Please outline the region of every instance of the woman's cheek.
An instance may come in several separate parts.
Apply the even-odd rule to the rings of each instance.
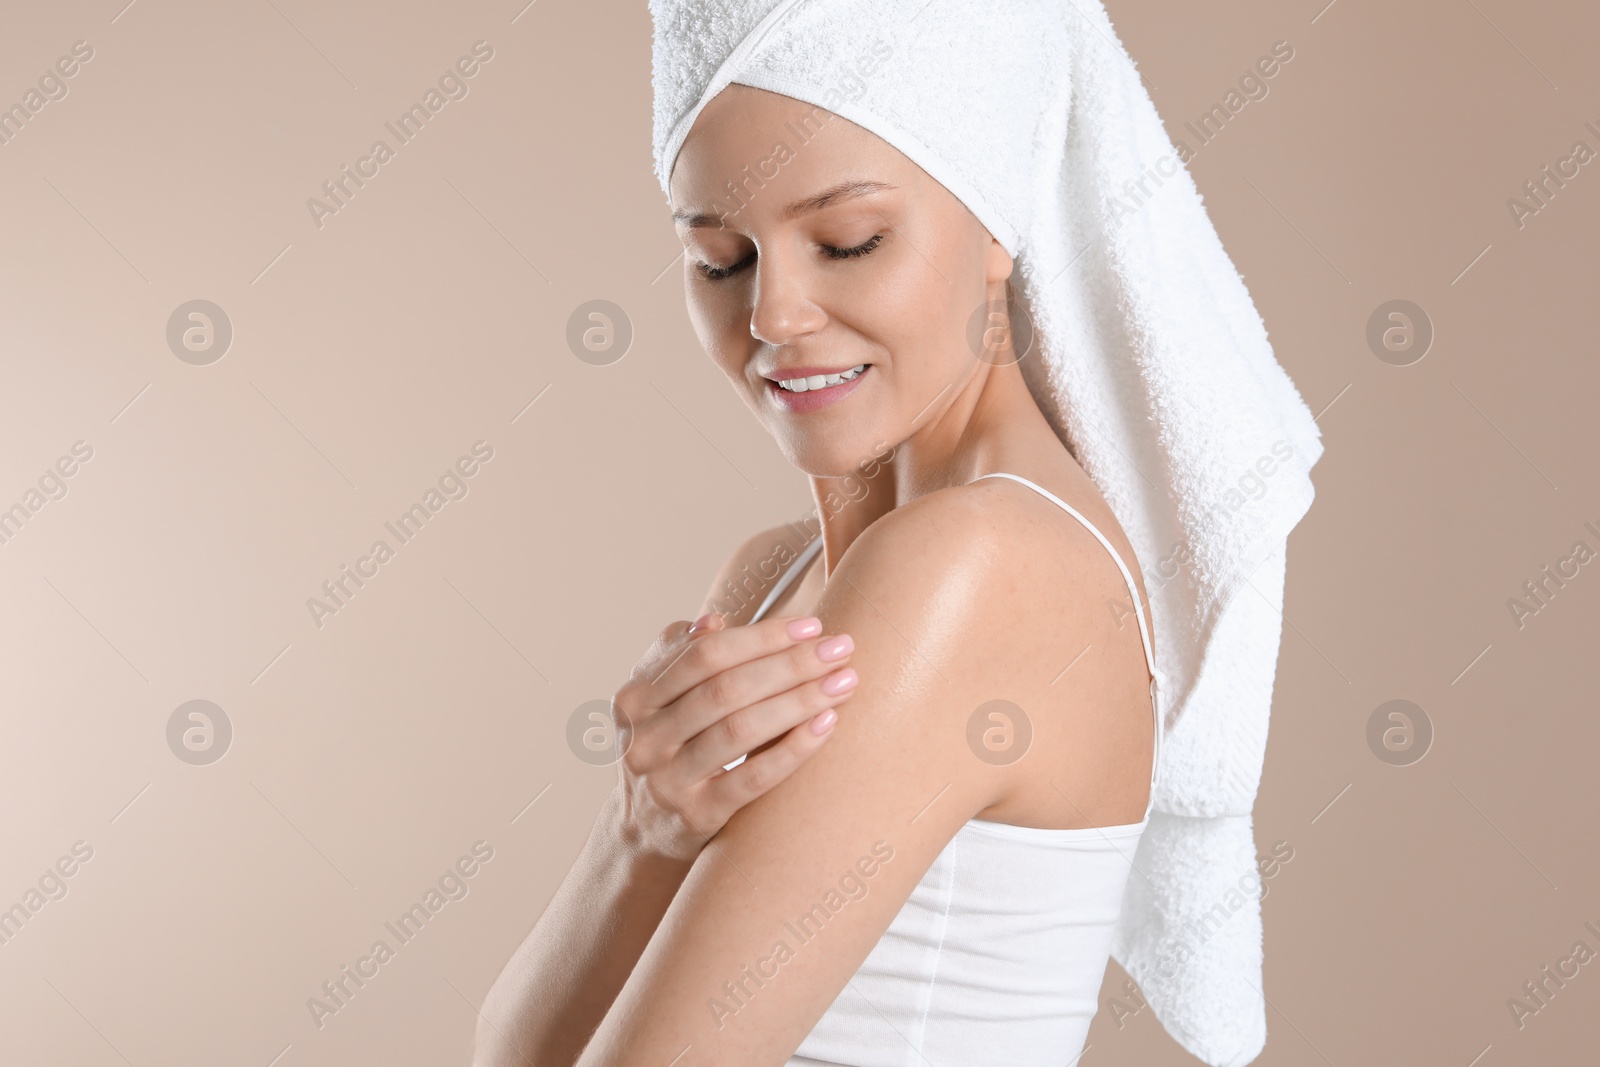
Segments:
[[[688,282],[687,309],[692,326],[703,349],[714,356],[723,346],[730,329],[725,311],[718,306],[718,302],[699,285],[692,277]]]

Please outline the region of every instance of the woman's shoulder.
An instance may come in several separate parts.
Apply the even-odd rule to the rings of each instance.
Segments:
[[[879,715],[867,678],[891,678],[894,690],[915,694],[915,724],[904,718],[878,736],[895,738],[903,759],[927,761],[967,775],[988,789],[983,816],[1038,826],[1121,825],[1142,802],[1143,764],[1133,757],[1151,730],[1143,647],[1131,621],[1128,586],[1106,549],[1075,518],[1033,489],[997,477],[930,493],[881,517],[850,545],[831,576],[817,613],[829,632],[847,631],[856,637],[855,665],[864,681],[850,708],[855,715]],[[1033,761],[998,759],[995,738],[1038,754]],[[1056,779],[1078,783],[1072,802],[1064,801]]]
[[[1126,586],[1103,547],[1070,515],[1035,491],[1006,479],[986,478],[926,494],[878,518],[850,546],[827,581],[835,602],[854,595],[891,620],[907,619],[910,626],[939,626],[920,617],[931,614],[964,631],[964,637],[975,645],[1027,645],[1042,637],[1066,641],[1100,632],[1109,616],[1103,604],[1106,595],[1127,597]],[[1009,657],[993,649],[1000,662]]]
[[[766,529],[748,537],[733,548],[713,579],[700,611],[721,613],[729,625],[738,625],[748,621],[771,588],[817,534],[795,522]]]
[[[854,551],[860,556],[872,555],[903,568],[926,572],[954,564],[994,578],[1056,577],[1066,581],[1085,580],[1100,586],[1107,570],[1126,589],[1109,555],[1083,523],[1037,489],[1004,477],[985,477],[929,493],[892,510],[867,528],[841,560],[841,567]],[[1109,538],[1132,568],[1124,536],[1101,498],[1085,499],[1066,484],[1047,485],[1034,483],[1063,499]]]

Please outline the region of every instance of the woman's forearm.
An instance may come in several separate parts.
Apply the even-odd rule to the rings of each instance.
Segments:
[[[621,990],[692,865],[689,861],[647,855],[618,834],[620,798],[615,792],[607,800],[579,856],[534,927],[488,992],[477,1028],[473,1067],[572,1067]]]
[[[632,722],[616,778],[582,850],[538,920],[489,990],[476,1028],[474,1067],[573,1067],[613,1006],[702,851],[735,812],[789,777],[832,736],[827,724],[817,732],[815,721],[850,695],[824,689],[824,678],[839,673],[840,656],[823,659],[820,620],[777,616],[729,628],[721,616],[709,615],[692,625],[680,619],[666,627],[612,699],[613,707]],[[711,728],[739,712],[749,712],[731,729]]]

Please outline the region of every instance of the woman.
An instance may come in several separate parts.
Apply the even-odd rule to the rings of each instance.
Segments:
[[[707,352],[814,489],[822,530],[805,546],[787,528],[756,535],[736,550],[712,583],[708,604],[774,557],[792,563],[757,597],[666,629],[613,699],[623,746],[618,783],[576,864],[486,999],[478,1031],[477,1065],[1070,1063],[1084,1046],[1138,843],[1150,819],[1161,734],[1150,601],[1129,534],[1034,397],[1013,332],[1016,235],[877,133],[751,76],[710,86],[663,170],[682,242],[689,315]],[[787,0],[733,34],[732,57],[748,57],[796,5]]]

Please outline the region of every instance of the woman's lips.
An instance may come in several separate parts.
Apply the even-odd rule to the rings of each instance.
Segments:
[[[874,365],[868,364],[853,378],[835,385],[803,392],[795,392],[784,389],[771,379],[765,379],[769,392],[780,406],[793,413],[803,413],[815,411],[832,406],[850,395],[871,373]],[[790,372],[783,372],[797,377],[806,376]]]

